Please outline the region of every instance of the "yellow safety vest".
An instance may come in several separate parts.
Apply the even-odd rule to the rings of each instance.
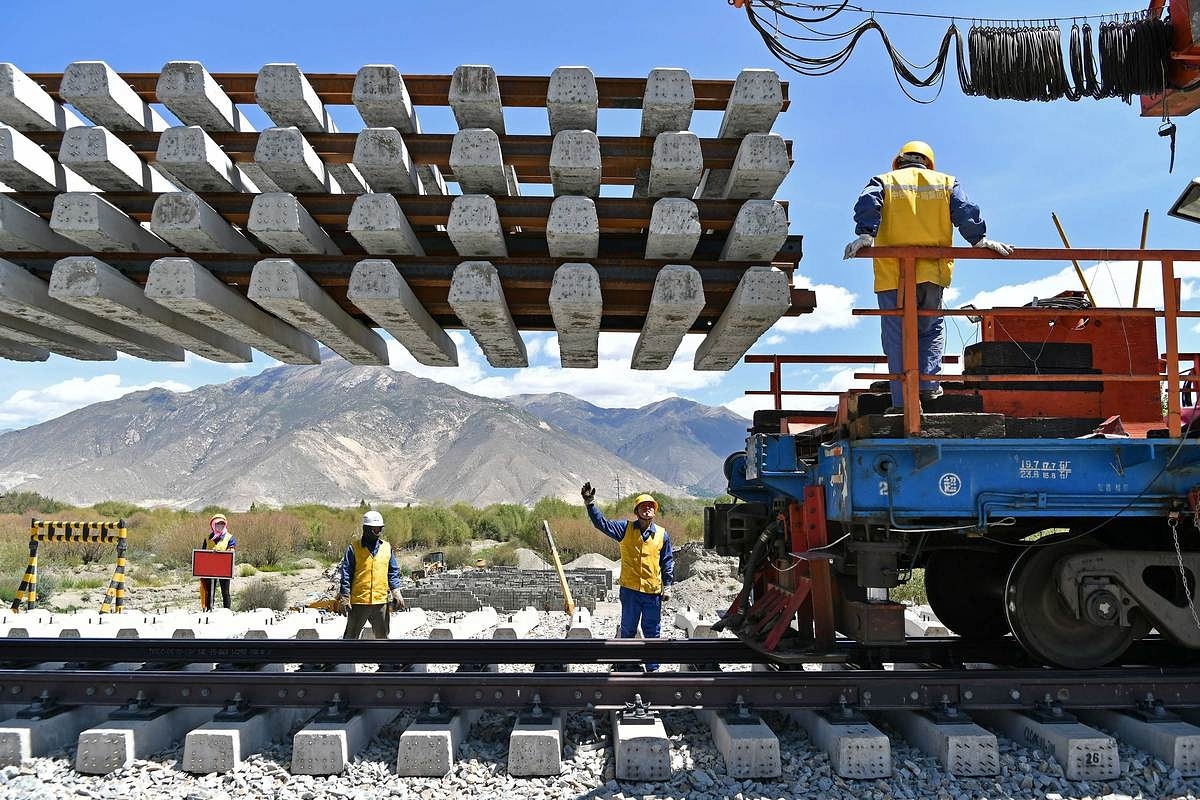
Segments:
[[[878,176],[884,185],[880,227],[874,241],[875,246],[925,245],[947,247],[952,244],[953,231],[950,218],[950,197],[955,180],[953,176],[923,168],[907,167]],[[916,283],[929,282],[945,287],[951,284],[953,259],[917,259]],[[874,258],[874,288],[876,292],[899,289],[899,260],[892,258]]]
[[[227,532],[218,540],[213,540],[210,535],[205,537],[203,549],[208,550],[221,551],[225,551],[229,549],[229,544],[231,537]]]
[[[370,550],[362,546],[361,541],[354,542],[355,571],[351,578],[350,603],[356,605],[378,605],[386,602],[389,595],[388,574],[391,551],[388,541],[381,541],[377,553],[373,556]]]
[[[623,587],[649,594],[660,594],[663,588],[660,562],[666,531],[655,523],[654,533],[643,541],[641,531],[634,522],[630,521],[620,542],[621,560],[621,571],[619,583]]]

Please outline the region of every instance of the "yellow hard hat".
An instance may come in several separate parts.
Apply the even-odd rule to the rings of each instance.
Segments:
[[[931,170],[935,167],[934,151],[931,146],[922,141],[914,140],[906,143],[902,146],[893,161],[892,169],[898,169],[900,159],[903,155],[911,153],[919,154],[925,158]]]
[[[634,501],[634,509],[645,503],[649,503],[653,505],[656,513],[659,511],[659,505],[655,498],[648,494],[639,494]]]

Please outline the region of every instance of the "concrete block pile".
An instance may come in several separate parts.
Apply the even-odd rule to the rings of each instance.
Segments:
[[[388,364],[384,330],[423,364],[453,367],[459,359],[448,329],[467,329],[496,368],[528,365],[522,331],[555,330],[563,367],[596,368],[600,331],[639,332],[632,367],[664,370],[688,333],[704,336],[693,365],[699,369],[728,370],[781,315],[812,312],[814,294],[790,286],[800,247],[789,239],[787,208],[773,198],[791,166],[790,142],[771,130],[788,103],[787,86],[772,70],[746,69],[733,81],[696,81],[683,69],[655,69],[644,79],[596,77],[586,66],[561,67],[542,78],[504,77],[485,65],[461,65],[450,76],[405,76],[393,65],[367,65],[353,75],[307,75],[297,64],[269,63],[255,73],[211,75],[198,61],[170,61],[157,73],[118,74],[103,61],[77,61],[57,74],[26,74],[15,64],[0,65],[0,357],[37,362],[52,353],[87,360],[115,360],[118,351],[146,359],[179,362],[187,351],[222,362],[246,362],[254,348],[288,364],[318,363],[320,343],[355,364]],[[545,108],[546,128],[517,136],[506,131],[505,110],[517,106]],[[421,126],[421,106],[449,106],[458,129],[438,132]],[[718,136],[705,139],[688,128],[708,113]],[[608,112],[641,103],[640,123]],[[272,124],[261,132],[248,120],[255,105]]]
[[[421,581],[414,586],[404,586],[404,595],[409,606],[440,612],[469,612],[488,607],[505,612],[519,611],[528,607],[539,609],[560,609],[564,601],[556,572],[548,570],[523,570],[511,567],[494,567],[486,569],[443,573]],[[606,569],[585,568],[566,571],[568,585],[576,606],[592,609],[610,593],[612,586],[612,573]]]

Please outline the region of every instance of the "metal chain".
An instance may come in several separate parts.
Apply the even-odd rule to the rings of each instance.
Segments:
[[[1168,524],[1171,530],[1182,584],[1187,600],[1189,609],[1197,627],[1200,628],[1200,616],[1197,611],[1193,596],[1189,587],[1187,575],[1178,534],[1178,513],[1172,513],[1168,519]]]

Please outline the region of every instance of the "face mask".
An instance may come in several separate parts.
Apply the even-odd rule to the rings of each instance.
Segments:
[[[364,525],[362,535],[362,542],[365,547],[372,547],[379,537],[378,533],[372,529],[365,526]]]

